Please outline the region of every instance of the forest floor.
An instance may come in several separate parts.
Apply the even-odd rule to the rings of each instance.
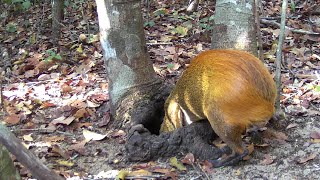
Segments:
[[[31,150],[48,166],[66,177],[72,178],[98,179],[98,174],[105,179],[128,173],[127,178],[154,179],[170,178],[175,179],[320,179],[320,122],[319,115],[320,85],[319,81],[320,57],[320,7],[314,2],[299,1],[289,6],[288,11],[287,26],[299,31],[304,30],[304,34],[287,31],[283,50],[285,62],[283,63],[282,78],[283,90],[281,104],[286,116],[281,127],[271,133],[266,133],[268,129],[262,132],[264,143],[254,147],[254,151],[248,159],[235,166],[214,169],[205,161],[193,160],[192,155],[181,153],[172,158],[149,162],[130,163],[126,161],[124,144],[126,140],[126,132],[120,129],[111,129],[108,125],[110,124],[108,88],[98,34],[98,24],[95,1],[70,1],[66,4],[64,25],[58,47],[52,46],[51,32],[50,3],[34,4],[27,10],[18,10],[18,4],[8,6],[1,3],[0,30],[0,50],[2,59],[0,64],[3,86],[4,106],[1,110],[0,118],[23,142],[27,148]],[[214,6],[211,1],[204,1],[195,13],[185,14],[186,5],[167,1],[151,1],[150,6],[143,9],[145,21],[145,30],[148,48],[155,70],[160,77],[169,82],[174,83],[196,54],[210,48],[210,32]],[[273,75],[275,67],[275,51],[280,27],[272,25],[273,20],[279,22],[280,18],[281,0],[274,1],[262,1],[261,18],[265,21],[261,25],[262,40],[265,64]],[[30,179],[30,173],[20,163],[14,161],[23,179]],[[174,162],[175,157],[184,165]],[[249,142],[249,138],[244,139]]]

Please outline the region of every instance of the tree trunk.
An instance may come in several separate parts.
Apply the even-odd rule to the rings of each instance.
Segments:
[[[247,51],[257,56],[257,41],[255,28],[254,11],[254,0],[217,0],[216,3],[214,23],[213,28],[212,41],[212,45],[211,45],[213,49],[235,49]]]
[[[154,121],[155,125],[161,123],[160,118],[159,109],[164,100],[162,99],[160,104],[156,105],[162,95],[161,94],[162,81],[156,75],[153,69],[152,63],[147,52],[142,17],[140,0],[96,0],[99,21],[100,33],[100,40],[104,53],[105,65],[109,82],[109,88],[110,104],[112,117],[123,125],[124,122],[131,122],[129,128],[134,124],[141,123],[145,125],[151,118],[158,118],[157,122]]]
[[[62,21],[64,18],[64,0],[52,0],[52,38],[54,45],[58,45],[58,42],[60,38],[61,26]]]
[[[16,170],[11,158],[10,157],[8,152],[5,148],[5,147],[0,144],[0,179],[7,180],[20,180],[21,178],[17,170]]]

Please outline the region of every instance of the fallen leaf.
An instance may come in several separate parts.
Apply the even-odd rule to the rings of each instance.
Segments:
[[[61,89],[63,93],[67,93],[72,92],[72,87],[65,83],[61,86]]]
[[[23,139],[26,141],[32,142],[33,140],[32,135],[31,137],[32,134],[33,133],[26,135],[23,136]]]
[[[100,105],[100,104],[92,102],[92,101],[87,100],[86,103],[87,101],[87,107],[92,107],[93,108],[101,106]]]
[[[18,124],[20,121],[20,116],[15,114],[11,114],[13,115],[9,115],[5,117],[4,121],[9,124],[12,125]]]
[[[107,172],[103,171],[99,172],[98,174],[94,176],[95,180],[96,178],[100,179],[102,178],[111,179],[116,179],[116,177],[119,173],[119,170],[108,170],[110,171],[105,171]]]
[[[75,107],[79,109],[84,108],[88,107],[86,106],[88,105],[84,102],[80,100],[75,100],[74,102],[70,104],[72,107]]]
[[[124,170],[120,170],[120,172],[118,174],[116,179],[119,179],[124,180],[125,178],[129,173],[128,171]]]
[[[70,146],[69,146],[68,150],[74,150],[81,154],[82,155],[86,155],[85,148],[86,147],[84,147],[87,142],[88,141],[84,140],[76,144],[74,144]]]
[[[309,142],[314,143],[320,143],[320,139],[313,139]]]
[[[298,126],[298,124],[296,123],[293,123],[289,124],[286,128],[286,129],[290,129]]]
[[[171,157],[169,161],[171,166],[175,167],[180,171],[186,171],[187,170],[185,166],[180,162],[178,160],[176,157]]]
[[[42,103],[42,105],[40,107],[40,109],[44,109],[50,107],[55,107],[56,105],[50,102],[46,102]]]
[[[61,165],[68,167],[73,167],[74,165],[74,163],[70,161],[62,160],[57,160],[56,162]]]
[[[274,161],[270,155],[271,154],[266,154],[265,153],[264,158],[261,162],[261,164],[265,165],[269,165],[273,163]]]
[[[110,117],[109,113],[106,113],[98,123],[97,122],[98,127],[102,127],[107,125],[110,121]]]
[[[151,176],[152,174],[152,173],[146,170],[142,169],[134,171],[128,173],[127,176],[135,176],[133,177],[138,178],[140,176]]]
[[[309,161],[314,159],[317,155],[318,154],[312,153],[314,154],[310,154],[308,157],[300,158],[299,158],[297,162],[300,164],[303,164]]]
[[[43,138],[45,139],[45,141],[53,142],[57,142],[65,140],[65,137],[63,136],[49,136],[51,137],[47,137]]]
[[[186,156],[180,161],[184,164],[186,164],[190,165],[194,164],[195,160],[195,158],[193,154],[191,153],[190,153],[186,154]]]
[[[103,139],[108,135],[104,135],[89,131],[89,130],[84,129],[83,131],[83,135],[84,135],[86,141],[89,142],[91,140],[98,141]]]
[[[320,132],[316,131],[314,131],[310,133],[310,137],[314,139],[320,139]]]
[[[59,147],[61,146],[59,146],[55,144],[56,145],[52,145],[52,152],[54,152],[58,154],[64,158],[67,159],[71,158],[70,157],[64,150]]]
[[[50,123],[55,124],[63,124],[68,125],[72,123],[75,119],[75,118],[74,116],[70,116],[67,118],[63,116],[58,118],[57,118],[51,121],[53,122]]]
[[[116,131],[118,132],[114,132],[110,135],[114,138],[121,137],[124,137],[126,135],[125,131],[121,130]]]
[[[240,176],[241,174],[241,170],[239,169],[237,169],[235,173],[236,176]]]
[[[78,110],[77,111],[74,115],[74,117],[78,118],[82,118],[87,116],[88,113],[87,112],[85,108],[82,108]]]
[[[203,171],[210,174],[213,173],[213,167],[212,163],[208,162],[210,161],[205,160],[202,164],[201,168],[202,168]]]

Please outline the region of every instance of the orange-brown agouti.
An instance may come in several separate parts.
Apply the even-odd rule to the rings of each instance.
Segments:
[[[209,50],[200,54],[192,60],[190,65],[185,71],[176,84],[176,86],[166,101],[165,106],[165,116],[164,121],[161,126],[161,132],[167,132],[199,120],[208,119],[215,133],[232,149],[233,153],[225,158],[212,161],[215,167],[232,165],[241,160],[248,154],[247,148],[243,145],[241,136],[249,126],[264,126],[273,115],[276,95],[276,87],[272,77],[261,61],[252,55],[246,52],[235,50]]]

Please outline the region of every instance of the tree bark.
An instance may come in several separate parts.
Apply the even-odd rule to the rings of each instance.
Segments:
[[[213,28],[212,41],[212,45],[211,45],[213,49],[235,49],[247,51],[257,56],[257,40],[255,28],[254,11],[254,0],[217,0],[216,3],[214,23]]]
[[[61,27],[62,21],[64,18],[64,0],[53,0],[52,3],[52,38],[54,44],[57,45],[60,38]]]
[[[24,147],[21,143],[19,139],[14,136],[5,126],[0,123],[0,144],[4,145],[13,155],[15,155],[17,160],[21,163],[27,168],[28,168],[34,177],[38,179],[55,180],[62,180],[63,178],[58,175],[45,166],[40,160],[39,158],[38,158]]]
[[[7,180],[20,180],[21,178],[13,163],[11,158],[10,157],[8,152],[5,147],[0,144],[0,179]]]
[[[130,122],[130,126],[141,123],[145,124],[153,117],[159,119],[156,124],[160,122],[159,115],[159,108],[156,102],[164,103],[164,99],[161,100],[161,88],[164,87],[162,82],[156,75],[153,69],[152,63],[147,52],[142,17],[140,0],[96,0],[99,21],[100,33],[100,40],[104,53],[105,65],[109,82],[109,87],[110,105],[112,117],[123,125],[123,123]]]

